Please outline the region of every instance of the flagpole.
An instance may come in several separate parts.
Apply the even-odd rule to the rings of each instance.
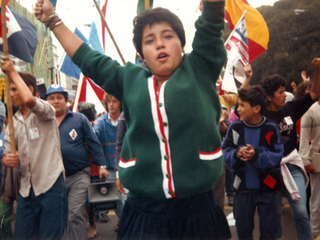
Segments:
[[[6,95],[7,108],[8,112],[8,123],[10,135],[10,141],[11,153],[15,154],[16,152],[16,148],[14,136],[13,119],[13,114],[11,97],[9,85],[10,85],[9,80],[9,76],[6,72],[5,75]],[[2,30],[3,46],[3,50],[4,56],[9,56],[8,45],[7,35],[6,18],[6,5],[5,0],[1,0],[1,18]]]
[[[76,94],[74,98],[73,106],[72,110],[73,112],[77,112],[78,105],[80,94],[82,88],[84,76],[82,72],[81,72],[77,88],[76,90]]]
[[[114,38],[112,32],[111,34],[111,30],[110,30],[103,14],[96,0],[93,0],[98,11],[100,15],[102,22],[103,20],[104,25],[108,32],[113,42],[120,57],[124,65],[126,64],[126,62],[122,55],[122,54]]]

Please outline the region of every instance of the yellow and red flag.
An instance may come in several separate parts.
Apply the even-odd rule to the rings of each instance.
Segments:
[[[261,14],[258,11],[258,10],[250,6],[247,0],[226,0],[225,14],[225,18],[228,22],[231,30],[233,30],[236,25],[242,16],[245,10],[248,10],[245,16],[248,44],[249,58],[249,62],[251,62],[260,55],[267,50],[268,46],[269,38],[269,33],[267,25]]]

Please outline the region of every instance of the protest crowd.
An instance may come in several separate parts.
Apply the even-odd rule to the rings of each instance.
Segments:
[[[53,33],[71,59],[81,70],[84,75],[92,80],[105,91],[104,98],[105,113],[98,115],[94,105],[88,101],[79,103],[75,112],[68,106],[69,94],[61,85],[53,84],[49,86],[43,98],[39,98],[35,75],[25,72],[17,72],[9,56],[3,55],[0,68],[9,78],[9,85],[12,107],[0,102],[0,126],[3,130],[0,135],[1,172],[0,239],[69,239],[93,239],[98,235],[96,207],[90,200],[88,190],[92,184],[112,180],[119,196],[113,209],[117,216],[117,239],[229,239],[233,237],[223,209],[225,204],[233,207],[237,238],[241,240],[253,239],[254,218],[257,211],[259,219],[260,239],[283,239],[281,215],[283,198],[287,198],[295,225],[295,230],[299,240],[320,240],[320,193],[319,189],[320,171],[320,58],[314,58],[310,63],[314,69],[314,76],[307,77],[305,72],[301,73],[302,83],[297,85],[290,100],[286,91],[287,80],[277,74],[265,77],[257,85],[249,84],[254,72],[249,62],[253,59],[249,51],[237,60],[238,65],[226,63],[231,72],[221,79],[221,71],[231,54],[229,50],[237,45],[233,42],[225,44],[221,37],[225,24],[225,9],[230,10],[229,0],[202,0],[201,15],[195,23],[196,30],[191,53],[185,53],[186,38],[182,23],[178,17],[167,9],[159,7],[142,11],[133,20],[133,43],[137,53],[143,64],[127,63],[123,66],[108,56],[92,49],[65,25],[49,0],[36,0],[34,15]],[[240,67],[242,72],[240,84],[230,88],[225,85],[235,69]],[[13,112],[13,129],[7,124],[9,107]],[[306,194],[308,186],[312,194]],[[245,34],[240,27],[238,33]]]

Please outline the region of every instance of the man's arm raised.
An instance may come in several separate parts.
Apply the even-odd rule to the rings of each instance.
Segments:
[[[313,100],[316,100],[320,95],[320,58],[315,58],[314,60],[313,58],[312,64],[315,70],[313,84],[310,91],[310,95]]]

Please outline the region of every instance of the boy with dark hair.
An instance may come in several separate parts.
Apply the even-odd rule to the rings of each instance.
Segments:
[[[280,134],[276,125],[261,115],[262,110],[267,106],[267,99],[264,90],[258,86],[253,86],[240,89],[238,93],[238,105],[237,109],[240,119],[233,121],[229,128],[225,139],[222,146],[225,162],[232,167],[235,173],[234,178],[234,185],[235,191],[233,212],[236,222],[237,234],[239,239],[253,239],[254,218],[256,207],[260,218],[260,239],[276,239],[277,224],[278,216],[276,197],[276,191],[281,188],[281,183],[280,162],[283,152],[283,147],[280,141]]]
[[[281,171],[285,188],[286,195],[291,208],[296,227],[297,234],[299,240],[308,239],[312,239],[310,222],[307,210],[307,202],[306,187],[308,183],[308,178],[302,160],[297,151],[296,146],[297,142],[296,123],[319,97],[320,89],[320,58],[316,58],[311,62],[315,70],[314,77],[314,81],[311,87],[310,92],[306,94],[298,99],[286,103],[286,96],[285,91],[286,81],[283,77],[276,75],[268,76],[261,81],[261,84],[267,93],[268,103],[267,108],[262,114],[277,124],[281,134],[282,142],[284,146],[284,153],[281,162]],[[278,233],[277,236],[278,238],[282,236],[281,221],[279,221]],[[281,192],[279,192],[279,208],[281,212]]]
[[[1,62],[2,71],[7,72],[11,79],[10,86],[10,94],[13,105],[20,108],[15,114],[13,118],[14,132],[16,147],[19,152],[11,153],[10,143],[9,134],[10,136],[9,128],[6,128],[4,155],[2,162],[6,167],[15,167],[19,166],[21,171],[21,183],[20,194],[15,221],[14,239],[62,239],[63,234],[67,218],[67,201],[66,190],[64,180],[64,168],[61,155],[59,135],[54,108],[48,103],[35,97],[36,89],[36,79],[32,74],[26,73],[17,73],[9,57],[5,56]]]
[[[120,222],[117,239],[230,239],[230,230],[223,212],[214,199],[213,189],[216,181],[222,173],[223,159],[218,123],[221,111],[216,88],[216,83],[226,58],[226,52],[221,35],[225,26],[224,17],[225,1],[215,0],[202,0],[202,15],[195,24],[197,30],[192,44],[193,48],[192,53],[184,53],[185,40],[183,27],[179,18],[170,11],[158,8],[140,13],[134,20],[134,38],[137,29],[139,41],[134,41],[136,49],[145,62],[147,69],[132,63],[128,63],[122,66],[116,61],[107,56],[94,51],[66,27],[54,11],[53,5],[47,0],[37,0],[35,11],[36,17],[50,28],[73,61],[79,66],[84,74],[92,79],[107,92],[122,102],[128,129],[124,138],[119,167],[119,180],[129,192]]]

